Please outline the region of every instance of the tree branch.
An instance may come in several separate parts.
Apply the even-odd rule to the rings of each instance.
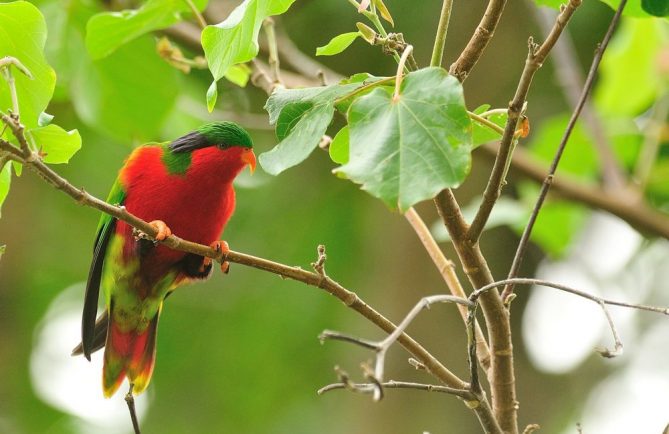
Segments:
[[[455,271],[454,263],[447,259],[425,224],[413,207],[405,212],[405,217],[416,233],[440,273],[452,295],[462,298],[467,298],[467,297]],[[477,352],[480,363],[486,373],[488,372],[490,365],[490,354],[488,346],[479,324],[477,322],[475,332],[475,337],[477,345]],[[465,324],[467,317],[467,308],[459,303],[457,307]]]
[[[471,401],[475,399],[472,393],[465,389],[456,389],[438,385],[399,381],[390,380],[381,384],[383,388],[394,389],[412,389],[421,390],[429,392],[437,392],[449,394],[456,396],[464,400]],[[345,382],[330,384],[321,388],[316,392],[320,395],[324,394],[330,391],[341,389],[346,389],[357,392],[364,393],[369,393],[376,385],[372,383],[354,383],[349,381],[348,383]]]
[[[526,103],[526,99],[535,73],[543,64],[548,54],[555,44],[563,30],[575,11],[581,4],[581,0],[570,0],[568,4],[564,7],[556,19],[552,29],[541,46],[536,46],[531,37],[528,43],[529,47],[527,59],[517,88],[513,99],[509,104],[507,121],[500,145],[498,154],[485,190],[483,196],[482,202],[470,227],[468,237],[473,242],[477,242],[482,232],[495,204],[501,193],[508,166],[508,160],[517,139],[516,130],[518,122]]]
[[[490,0],[486,10],[480,22],[468,43],[456,61],[449,67],[449,72],[462,82],[466,79],[468,75],[479,59],[493,35],[504,9],[506,0]]]
[[[571,178],[567,175],[563,174],[552,178],[551,191],[562,198],[580,203],[593,209],[600,209],[616,216],[625,221],[638,230],[648,235],[660,236],[669,239],[669,216],[650,207],[647,203],[631,201],[615,192],[609,192],[598,187],[589,185]],[[529,178],[538,183],[543,183],[548,173],[548,167],[535,160],[526,150],[520,148],[515,151],[510,164],[516,172]],[[480,147],[488,156],[497,156],[497,144],[488,144]]]
[[[569,121],[549,169],[549,172],[543,183],[538,197],[528,222],[524,230],[518,245],[508,277],[510,279],[516,277],[518,272],[532,231],[538,215],[544,202],[549,190],[562,155],[578,118],[592,88],[597,70],[601,60],[621,16],[627,0],[621,0],[620,4],[609,26],[602,42],[596,51],[580,97]],[[512,284],[504,288],[502,299],[506,300],[506,297],[513,293],[513,286]]]

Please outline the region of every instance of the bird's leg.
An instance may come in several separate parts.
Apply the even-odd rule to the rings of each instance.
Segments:
[[[173,234],[170,229],[166,224],[166,223],[160,220],[155,220],[148,223],[155,228],[159,233],[155,236],[155,240],[162,241]]]
[[[221,253],[225,255],[230,251],[228,243],[225,241],[216,241],[212,243],[211,242],[210,247]],[[227,274],[229,271],[229,267],[230,265],[228,261],[223,261],[221,264],[221,269],[223,273]],[[202,267],[204,268],[210,265],[212,261],[212,258],[205,257],[203,263]]]

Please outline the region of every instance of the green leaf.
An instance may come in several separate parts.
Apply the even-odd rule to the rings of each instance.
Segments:
[[[331,143],[329,147],[329,154],[333,162],[340,164],[346,164],[349,160],[349,151],[350,131],[348,126],[344,126],[335,136]]]
[[[16,86],[22,123],[28,128],[37,127],[39,116],[46,108],[53,94],[56,80],[55,72],[47,62],[43,52],[46,40],[47,32],[45,20],[39,10],[33,4],[23,1],[0,3],[0,57],[11,56],[16,58],[31,72],[33,80],[12,67],[12,71]],[[0,110],[5,112],[12,107],[10,92],[6,82],[0,78]]]
[[[217,81],[213,81],[207,91],[206,96],[207,108],[210,113],[212,112],[215,107],[218,95],[217,85]]]
[[[338,35],[333,38],[324,46],[317,48],[316,53],[317,56],[329,56],[338,54],[342,52],[352,44],[358,37],[362,36],[360,32],[349,32]]]
[[[319,87],[299,89],[278,89],[270,96],[265,107],[269,114],[270,124],[276,124],[277,137],[281,141],[275,148],[259,156],[259,161],[265,171],[271,174],[276,175],[289,168],[302,162],[317,146],[331,121],[334,114],[336,100],[358,88],[361,84],[357,82],[348,84],[341,84]]]
[[[245,64],[238,64],[230,67],[224,76],[227,80],[240,87],[246,87],[251,75],[252,70]]]
[[[391,207],[404,211],[416,203],[433,197],[444,188],[457,187],[465,178],[469,171],[471,159],[471,124],[465,107],[462,86],[456,79],[441,68],[432,67],[413,72],[407,75],[402,84],[400,97],[395,101],[390,89],[378,88],[353,102],[348,113],[350,132],[350,161],[337,170]]]
[[[135,10],[126,10],[119,12],[106,12],[95,15],[88,21],[86,36],[86,48],[93,59],[99,59],[108,56],[121,46],[148,32],[168,27],[180,21],[185,13],[190,13],[190,8],[185,0],[148,0],[143,6]],[[206,7],[207,0],[193,0],[193,3],[200,12]]]
[[[651,16],[644,10],[641,4],[641,0],[628,0],[622,15],[629,17],[635,17],[646,18]],[[620,4],[620,0],[599,0],[601,1],[609,6],[614,10],[616,10]]]
[[[0,260],[4,254],[6,250],[6,245],[0,245]]]
[[[474,148],[475,148],[481,145],[492,141],[501,139],[502,135],[496,131],[485,125],[480,123],[473,119],[472,122],[472,143]],[[488,120],[500,127],[504,129],[508,116],[507,112],[502,114],[494,114],[487,117]],[[489,109],[490,105],[486,104],[479,107],[473,111],[475,114],[479,114],[483,113]]]
[[[11,170],[12,164],[5,164],[4,167],[0,168],[0,210],[3,203],[8,195],[11,181]]]
[[[226,20],[214,26],[210,25],[203,30],[201,38],[202,44],[209,67],[215,81],[220,80],[232,65],[246,62],[254,58],[257,54],[259,49],[257,40],[262,21],[267,17],[284,13],[295,0],[246,0],[235,9]]]
[[[27,132],[33,138],[33,143],[44,155],[44,162],[51,164],[56,164],[67,163],[70,159],[81,147],[81,138],[77,130],[66,131],[59,126],[52,124],[45,126],[32,129]]]
[[[54,117],[54,116],[49,114],[45,112],[41,112],[38,118],[38,125],[39,127],[43,127],[49,125],[52,121]]]
[[[598,108],[605,114],[612,115],[635,116],[645,111],[656,97],[666,80],[666,75],[660,71],[658,59],[663,48],[669,42],[669,38],[661,20],[640,20],[628,19],[623,21],[602,61],[601,68],[601,78],[595,91],[595,102]]]
[[[665,0],[642,0],[641,2],[642,8],[644,11],[651,15],[659,17],[664,17],[669,15],[669,1]]]
[[[175,103],[180,88],[181,78],[178,71],[170,66],[155,54],[155,44],[151,36],[146,35],[118,49],[115,55],[93,62],[86,58],[73,80],[73,87],[78,90],[71,95],[76,112],[80,119],[93,128],[130,145],[129,138],[141,142],[158,138],[162,125]]]

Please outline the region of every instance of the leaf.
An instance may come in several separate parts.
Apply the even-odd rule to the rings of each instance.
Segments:
[[[2,257],[4,254],[6,250],[6,245],[0,245],[0,259],[2,259]]]
[[[207,108],[210,114],[212,112],[215,107],[215,106],[217,99],[218,93],[217,86],[217,82],[213,81],[207,91],[206,96]]]
[[[390,89],[378,88],[353,102],[348,113],[350,132],[350,161],[337,170],[392,208],[399,207],[400,211],[404,211],[416,203],[433,197],[444,188],[457,187],[465,178],[469,171],[471,159],[471,124],[465,107],[461,83],[441,68],[433,67],[409,73],[403,81],[399,98],[395,102]]]
[[[366,25],[360,22],[357,22],[356,25],[359,31],[361,37],[366,40],[369,44],[373,44],[375,42],[376,38],[376,33],[373,29]]]
[[[641,2],[642,8],[644,11],[651,15],[659,17],[664,17],[669,15],[669,1],[665,0],[642,0]]]
[[[392,17],[388,9],[384,3],[383,0],[373,0],[373,4],[375,5],[379,12],[382,17],[383,18],[394,27],[394,22]]]
[[[175,103],[182,80],[181,74],[155,54],[155,43],[151,36],[146,35],[118,49],[115,55],[93,62],[86,58],[73,79],[73,87],[78,90],[71,94],[73,104],[78,117],[89,126],[121,141],[130,144],[129,139],[140,141],[155,140],[159,135],[162,125]]]
[[[329,147],[329,154],[333,162],[340,164],[346,164],[349,160],[349,151],[350,131],[348,126],[344,126],[335,136]]]
[[[329,56],[338,54],[342,52],[352,44],[358,37],[362,36],[360,32],[349,32],[338,35],[333,38],[324,46],[317,48],[316,53],[317,56]]]
[[[51,164],[56,164],[67,163],[70,159],[81,147],[81,138],[77,130],[66,131],[59,126],[52,124],[45,126],[32,129],[27,132],[32,137],[34,145],[44,154],[44,162]]]
[[[214,26],[210,25],[203,30],[201,38],[202,44],[209,67],[215,81],[220,80],[232,65],[246,62],[254,58],[257,54],[259,49],[257,40],[262,21],[267,17],[284,13],[295,0],[246,0],[235,9],[226,20]]]
[[[41,112],[38,118],[38,125],[39,127],[43,127],[49,125],[52,121],[54,117],[54,116],[45,112]]]
[[[650,15],[643,10],[641,2],[645,0],[629,0],[623,12],[623,16],[636,17],[650,17]],[[547,6],[559,10],[561,5],[567,3],[568,0],[534,0],[539,5]],[[620,0],[599,0],[603,3],[609,6],[613,9],[617,9],[620,3]],[[667,0],[656,0],[661,2]]]
[[[224,76],[227,80],[240,87],[245,87],[249,81],[252,70],[245,64],[238,64],[230,67]]]
[[[601,78],[596,88],[594,97],[596,105],[604,114],[630,116],[635,116],[645,111],[659,93],[667,76],[660,71],[658,59],[663,48],[669,41],[661,20],[637,20],[629,19],[623,21],[602,61],[601,68]],[[633,90],[629,85],[633,82]]]
[[[33,4],[23,1],[8,3],[0,3],[0,57],[11,56],[17,58],[32,74],[33,80],[13,68],[13,76],[15,80],[22,123],[28,128],[37,127],[39,116],[46,108],[53,94],[56,80],[55,72],[47,62],[43,52],[45,45],[47,33],[45,20],[39,10]],[[6,82],[0,78],[0,110],[5,112],[12,107],[10,92]]]
[[[86,46],[90,55],[94,59],[104,58],[112,53],[121,46],[133,40],[142,35],[152,31],[168,27],[180,21],[184,13],[190,13],[190,8],[185,0],[148,0],[143,6],[135,10],[126,10],[119,12],[106,12],[94,15],[88,22],[86,36]],[[207,0],[193,0],[193,3],[200,12],[206,7]]]
[[[0,210],[3,203],[8,195],[11,182],[11,170],[12,164],[5,164],[4,167],[0,168]]]
[[[502,135],[496,131],[485,125],[480,123],[473,119],[472,122],[472,146],[475,148],[481,145],[492,141],[501,139]],[[488,120],[500,127],[504,129],[508,116],[507,112],[502,114],[494,114],[487,117]],[[489,109],[490,105],[486,104],[477,108],[473,111],[475,114],[479,114],[483,113]]]

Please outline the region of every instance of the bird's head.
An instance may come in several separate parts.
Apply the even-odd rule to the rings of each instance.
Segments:
[[[181,137],[175,140],[168,145],[171,152],[176,154],[183,153],[190,153],[199,149],[210,148],[216,147],[225,153],[239,158],[242,163],[249,165],[251,172],[255,171],[256,163],[256,159],[253,149],[253,142],[248,132],[236,123],[224,121],[205,124],[196,130]]]

